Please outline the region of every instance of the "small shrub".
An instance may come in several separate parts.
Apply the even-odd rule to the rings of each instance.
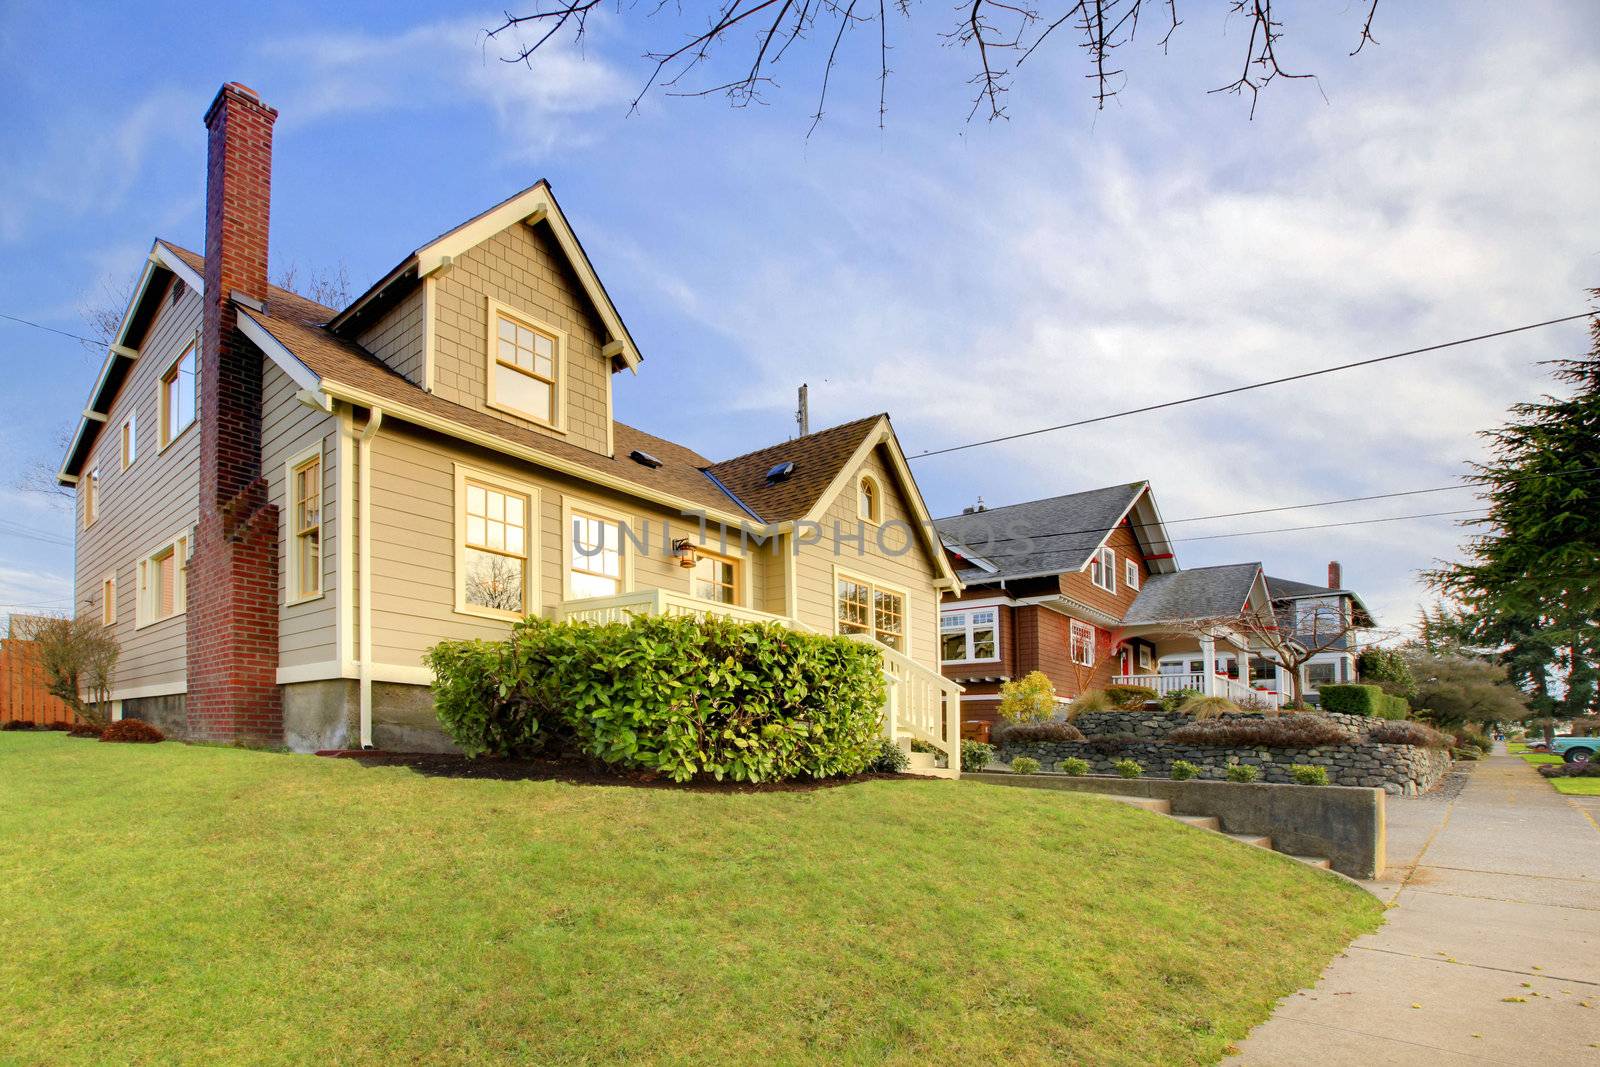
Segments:
[[[1010,771],[1015,774],[1028,775],[1037,774],[1040,769],[1039,761],[1031,757],[1019,756],[1010,761]]]
[[[979,771],[993,762],[995,748],[992,744],[971,740],[963,740],[961,744],[961,770]]]
[[[1170,777],[1175,780],[1187,780],[1195,778],[1199,775],[1201,768],[1192,762],[1180,759],[1173,761],[1170,772]]]
[[[1110,685],[1103,691],[1114,708],[1121,710],[1142,710],[1147,703],[1159,699],[1156,690],[1140,685]]]
[[[1237,705],[1224,697],[1199,695],[1188,700],[1179,710],[1182,714],[1191,716],[1198,721],[1215,719],[1225,714],[1236,713],[1240,710]]]
[[[1322,715],[1301,714],[1257,719],[1215,719],[1190,723],[1172,732],[1169,736],[1171,743],[1221,747],[1311,748],[1354,743],[1357,739],[1354,731]]]
[[[1229,782],[1240,783],[1248,783],[1255,782],[1261,773],[1256,766],[1247,764],[1233,764],[1228,767],[1226,777]]]
[[[1486,754],[1493,750],[1493,741],[1479,728],[1475,726],[1464,726],[1452,731],[1456,746],[1473,748]]]
[[[105,728],[89,723],[75,723],[68,725],[67,732],[70,737],[101,739]]]
[[[1069,719],[1085,712],[1102,712],[1116,709],[1106,691],[1091,688],[1072,700],[1068,707]]]
[[[46,725],[44,728],[50,731],[64,732],[68,732],[74,724],[66,720],[57,720]]]
[[[1110,734],[1106,735],[1097,735],[1085,739],[1084,744],[1093,751],[1102,754],[1111,754],[1124,751],[1131,745],[1139,743],[1139,738],[1126,734]]]
[[[1057,765],[1057,769],[1060,773],[1071,776],[1084,776],[1089,774],[1090,768],[1088,761],[1078,757],[1069,757],[1061,760]]]
[[[1379,702],[1378,717],[1389,720],[1403,720],[1407,718],[1410,712],[1409,702],[1404,697],[1387,693],[1383,693]]]
[[[918,738],[912,738],[910,742],[910,751],[917,753],[932,754],[940,754],[940,750],[933,745]]]
[[[865,770],[875,773],[899,773],[905,771],[909,766],[910,761],[908,753],[896,743],[885,738],[881,740],[879,750]]]
[[[1367,739],[1372,743],[1401,744],[1440,749],[1451,747],[1452,738],[1418,721],[1392,721],[1384,720],[1374,724],[1367,734]]]
[[[1296,784],[1308,786],[1325,786],[1329,784],[1328,770],[1325,766],[1317,765],[1293,765],[1290,769],[1290,776]]]
[[[11,720],[0,725],[0,731],[30,731],[34,729],[34,723],[19,720]]]
[[[1240,699],[1237,704],[1238,709],[1243,712],[1266,714],[1276,714],[1278,710],[1265,696],[1252,691],[1252,693]]]
[[[1201,691],[1191,688],[1180,688],[1160,697],[1159,701],[1162,712],[1173,713],[1179,711],[1189,700],[1203,695]]]
[[[1474,747],[1467,746],[1452,749],[1451,754],[1452,758],[1460,761],[1475,762],[1483,759],[1483,753]]]
[[[1385,694],[1381,688],[1375,685],[1351,684],[1329,684],[1319,686],[1318,690],[1322,711],[1368,717],[1380,717],[1380,711],[1385,705]]]
[[[1047,675],[1036,669],[1021,679],[1004,683],[1000,690],[1000,701],[997,711],[1000,720],[1012,723],[1025,723],[1051,720],[1057,712],[1056,694],[1053,684]]]
[[[1113,766],[1118,776],[1127,779],[1141,778],[1144,772],[1143,766],[1135,760],[1128,758],[1116,760]]]
[[[997,727],[993,735],[1000,744],[1039,742],[1076,742],[1085,740],[1083,733],[1073,724],[1063,721],[1045,721],[1002,724]]]
[[[157,728],[141,720],[133,719],[123,719],[108,726],[100,733],[101,742],[128,743],[157,743],[165,740],[164,734]]]

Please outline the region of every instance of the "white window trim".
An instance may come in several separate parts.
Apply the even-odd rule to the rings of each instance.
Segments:
[[[863,471],[859,474],[856,484],[856,497],[858,517],[861,521],[869,525],[878,526],[882,524],[884,509],[884,496],[882,484],[878,478],[870,472]],[[876,515],[870,514],[861,507],[861,487],[863,483],[870,483],[873,488],[873,497],[876,507]]]
[[[84,480],[84,527],[88,528],[97,521],[99,513],[101,487],[98,467],[89,470]]]
[[[189,528],[158,544],[140,556],[135,569],[135,586],[136,598],[135,629],[138,630],[186,615],[187,607],[187,570],[192,558],[194,530]],[[149,565],[155,556],[168,549],[172,549],[176,568],[175,577],[175,600],[182,602],[171,615],[156,617],[153,609],[156,592],[149,582]]]
[[[537,316],[497,300],[487,296],[487,326],[485,338],[485,401],[488,407],[514,416],[558,433],[566,433],[568,403],[567,352],[570,339],[567,332]],[[548,333],[556,338],[555,367],[555,380],[552,392],[555,420],[544,418],[496,400],[494,383],[498,346],[498,318],[502,315],[520,321],[526,326]]]
[[[122,421],[119,431],[118,443],[120,470],[125,471],[131,468],[137,460],[137,411],[133,410]]]
[[[1156,669],[1156,660],[1149,645],[1138,645],[1137,662],[1139,672],[1148,672]]]
[[[999,611],[998,607],[972,606],[963,606],[942,611],[940,617],[940,643],[941,663],[958,665],[992,663],[1001,661]],[[980,658],[972,656],[974,645],[974,624],[971,617],[975,612],[992,611],[995,615],[993,626],[995,634],[995,656]],[[943,659],[943,638],[946,633],[955,633],[955,630],[945,630],[943,626],[946,616],[964,615],[965,657],[961,659]]]
[[[1128,589],[1136,592],[1140,586],[1140,579],[1139,568],[1137,560],[1127,557],[1124,561],[1124,569],[1123,580]]]
[[[1069,660],[1076,666],[1094,667],[1096,660],[1096,628],[1091,624],[1075,619],[1069,618]],[[1088,661],[1079,660],[1076,655],[1076,647],[1074,638],[1079,634],[1080,630],[1087,630],[1087,641]]]
[[[454,613],[498,621],[517,621],[527,615],[538,615],[541,610],[539,561],[540,557],[540,491],[537,486],[506,477],[484,469],[456,463],[454,467],[454,576]],[[503,492],[526,496],[528,505],[525,544],[527,560],[524,570],[524,611],[516,612],[468,603],[466,599],[466,530],[467,484],[469,480]]]
[[[563,495],[560,543],[562,566],[562,594],[564,602],[590,598],[581,598],[573,596],[571,583],[573,546],[572,535],[572,521],[574,514],[581,514],[620,524],[632,530],[633,516],[616,508],[595,502],[589,499],[567,494]],[[621,580],[617,596],[633,591],[633,550],[628,538],[619,532],[619,550],[621,558]]]
[[[839,625],[838,610],[838,584],[842,578],[901,596],[903,608],[903,648],[898,650],[903,655],[911,656],[913,647],[913,624],[912,599],[909,590],[886,581],[870,577],[860,572],[842,568],[836,564],[832,567],[833,577],[830,589],[829,606],[832,617],[832,628],[835,635],[842,635]],[[876,627],[874,622],[873,630],[875,635]]]
[[[198,333],[177,355],[162,368],[156,383],[156,399],[158,454],[163,453],[178,441],[191,429],[199,423],[201,415],[200,406],[201,358]],[[195,375],[194,418],[176,433],[168,437],[168,422],[165,397],[166,377],[193,350],[195,357]]]
[[[284,535],[287,543],[285,554],[286,561],[283,604],[287,607],[319,600],[326,596],[327,578],[326,525],[327,483],[328,470],[324,455],[323,442],[320,438],[315,444],[285,459],[283,474],[284,496]],[[295,591],[300,568],[300,540],[294,528],[296,469],[314,458],[320,463],[319,510],[319,541],[322,557],[319,561],[318,591],[303,595]]]
[[[733,607],[751,607],[751,570],[750,557],[745,553],[734,548],[731,544],[725,548],[715,545],[707,539],[693,546],[695,552],[728,560],[736,564],[735,582],[737,599]],[[698,595],[692,568],[685,569],[688,576],[690,597],[710,603],[723,603],[719,601],[711,601]],[[566,535],[570,537],[570,521],[564,527]]]
[[[114,570],[103,575],[101,581],[101,613],[102,625],[109,626],[115,626],[120,608],[117,580],[117,572]]]
[[[1088,563],[1092,585],[1114,594],[1117,588],[1116,573],[1116,552],[1108,546],[1101,546]],[[1097,562],[1100,575],[1105,581],[1096,578],[1095,574]]]

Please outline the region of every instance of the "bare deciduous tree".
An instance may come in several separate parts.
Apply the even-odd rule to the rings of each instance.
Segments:
[[[724,95],[735,107],[761,101],[762,91],[775,84],[774,71],[793,47],[814,39],[819,43],[820,83],[812,130],[823,117],[830,79],[847,32],[876,30],[880,127],[884,120],[891,54],[890,13],[904,23],[914,15],[911,0],[756,0],[718,0],[708,12],[662,2],[649,3],[642,14],[649,19],[673,12],[691,28],[667,34],[673,43],[644,53],[651,72],[632,102],[634,107],[655,88],[671,96]],[[1097,108],[1122,91],[1127,76],[1117,57],[1118,50],[1135,40],[1142,18],[1159,20],[1157,43],[1164,52],[1181,23],[1177,0],[1057,0],[1053,5],[1021,0],[966,0],[955,9],[954,23],[940,34],[946,44],[971,51],[974,57],[972,117],[984,112],[989,120],[1006,117],[1004,98],[1015,72],[1049,42],[1070,37],[1083,52]],[[1287,71],[1277,55],[1284,28],[1271,0],[1211,0],[1230,19],[1242,19],[1248,30],[1238,75],[1211,91],[1249,96],[1251,117],[1260,91],[1276,79],[1310,79],[1315,75]],[[504,60],[532,65],[533,57],[554,39],[583,43],[590,15],[606,6],[605,0],[534,0],[533,10],[523,14],[506,13],[503,23],[485,32],[490,39],[518,40]],[[1352,57],[1371,42],[1378,0],[1368,0]],[[634,4],[613,0],[618,14],[636,11]],[[532,30],[531,44],[515,38],[517,30]]]
[[[350,302],[350,279],[347,266],[342,259],[333,269],[310,268],[302,273],[299,263],[291,262],[280,268],[275,285],[335,310],[344,309]]]
[[[120,647],[109,629],[92,618],[57,615],[13,616],[14,636],[34,643],[53,695],[69,705],[83,720],[103,726],[109,721],[104,709],[108,703]]]

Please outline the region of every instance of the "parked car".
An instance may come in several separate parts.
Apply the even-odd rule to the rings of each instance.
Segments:
[[[1584,736],[1558,736],[1549,744],[1548,753],[1561,755],[1566,763],[1586,763],[1595,756],[1600,747],[1600,738]]]

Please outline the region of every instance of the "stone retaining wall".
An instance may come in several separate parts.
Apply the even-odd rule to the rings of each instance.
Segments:
[[[1138,711],[1084,712],[1075,717],[1071,722],[1087,736],[1108,735],[1129,735],[1142,739],[1162,739],[1175,729],[1193,722],[1192,717],[1176,712],[1167,712],[1151,709]],[[1336,713],[1316,713],[1363,736],[1374,724],[1383,721],[1360,716]],[[1221,719],[1261,719],[1260,713],[1224,714]]]

